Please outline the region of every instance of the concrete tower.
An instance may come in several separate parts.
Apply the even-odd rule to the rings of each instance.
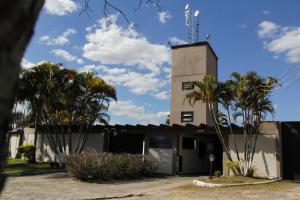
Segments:
[[[208,42],[197,42],[197,43],[172,46],[172,61],[171,84],[171,91],[170,114],[170,124],[178,124],[183,125],[188,124],[198,125],[201,123],[209,125],[214,125],[210,115],[207,104],[197,102],[192,108],[188,102],[184,102],[185,95],[193,90],[192,81],[202,80],[205,74],[214,74],[217,78],[217,62],[218,58],[212,48]]]

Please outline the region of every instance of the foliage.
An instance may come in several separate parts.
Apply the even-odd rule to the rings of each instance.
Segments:
[[[28,163],[34,163],[35,161],[35,151],[36,149],[34,145],[28,144],[26,145],[22,145],[17,148],[18,154],[20,154],[20,155],[25,157],[28,161]]]
[[[67,171],[75,177],[82,180],[92,180],[97,181],[102,180],[121,179],[125,179],[136,178],[147,175],[148,173],[152,172],[157,169],[158,165],[158,161],[151,156],[145,155],[146,156],[131,154],[119,154],[103,153],[99,153],[94,150],[88,150],[80,154],[76,154],[70,155],[66,157],[66,167]]]
[[[231,76],[232,78],[225,82],[218,82],[216,77],[209,74],[204,77],[202,81],[194,81],[195,90],[187,94],[186,98],[191,106],[198,102],[202,102],[207,103],[211,116],[214,122],[216,132],[219,138],[225,152],[232,165],[233,174],[247,176],[252,169],[252,165],[256,147],[257,140],[259,132],[259,127],[261,122],[267,115],[269,113],[273,114],[275,111],[269,98],[272,90],[278,81],[272,77],[262,78],[255,72],[249,72],[245,74],[241,74],[234,72]],[[243,151],[243,159],[240,155],[232,126],[232,118],[242,126],[244,138]],[[229,128],[234,146],[237,159],[237,163],[233,161],[232,156],[225,142],[223,134],[224,126]],[[222,113],[218,113],[217,105],[219,102],[227,112],[226,114]]]
[[[52,169],[51,168],[49,164],[50,163],[28,163],[28,161],[27,160],[19,159],[9,159],[8,158],[7,163],[4,168],[4,174],[10,175],[14,174],[15,175],[22,175],[27,174],[25,175],[34,174],[38,174],[46,172],[47,172]]]
[[[244,172],[244,168],[243,167],[245,166],[243,162],[245,161],[242,160],[238,161],[236,160],[232,162],[228,160],[226,161],[225,162],[226,167],[232,171],[233,172],[239,172],[237,173],[242,174]],[[255,166],[251,165],[251,167],[247,170],[247,174],[245,174],[245,176],[252,177],[254,177],[255,173],[257,170]]]
[[[240,161],[232,161],[226,160],[225,162],[225,166],[234,173],[238,172],[236,173],[240,174],[242,173],[242,171],[241,166],[239,162]]]
[[[250,177],[254,177],[257,170],[257,168],[256,167],[252,165],[248,170],[246,176]]]
[[[56,169],[60,168],[60,164],[57,162],[50,162],[49,164],[51,168],[55,169],[56,167]]]
[[[222,172],[220,170],[216,170],[215,172],[214,170],[214,176],[217,177],[221,177],[222,176]]]
[[[111,101],[117,99],[114,87],[108,84],[99,77],[95,77],[93,73],[89,72],[79,73],[74,70],[66,69],[60,64],[54,64],[45,62],[30,69],[22,71],[18,80],[17,95],[18,102],[28,102],[31,110],[31,121],[41,125],[45,125],[50,129],[46,131],[52,133],[46,135],[52,149],[56,153],[68,154],[66,153],[78,153],[82,151],[88,138],[89,128],[95,123],[102,123],[107,124],[109,119],[107,112]],[[79,134],[74,144],[72,140],[71,126],[76,126]]]

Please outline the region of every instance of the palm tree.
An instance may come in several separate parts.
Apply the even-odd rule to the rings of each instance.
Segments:
[[[233,93],[234,95],[234,88],[235,86],[233,81],[229,80],[224,83],[219,83],[220,90],[219,91],[219,102],[225,109],[227,111],[227,117],[226,117],[227,121],[227,125],[229,128],[230,132],[235,148],[236,155],[239,162],[240,164],[240,158],[236,140],[234,135],[232,127],[231,112],[230,112],[234,98]],[[226,116],[225,114],[224,115]]]
[[[202,81],[195,81],[194,84],[197,89],[187,94],[186,97],[190,105],[194,105],[195,103],[200,101],[208,105],[211,115],[215,125],[215,129],[218,136],[229,161],[233,162],[231,155],[225,143],[221,130],[220,125],[226,123],[229,128],[231,136],[235,146],[235,149],[239,165],[239,169],[233,167],[233,172],[237,175],[248,175],[248,171],[252,167],[253,159],[257,141],[260,123],[268,113],[275,113],[270,100],[269,101],[269,96],[272,89],[277,81],[274,77],[269,77],[265,79],[260,77],[254,72],[249,72],[243,75],[236,72],[232,73],[232,79],[220,84],[213,75],[205,75]],[[244,156],[243,161],[240,157],[232,127],[232,116],[236,121],[236,118],[241,118],[243,128],[244,140]],[[224,107],[227,112],[227,116],[220,115],[215,107],[218,102]],[[232,110],[234,114],[230,114]],[[219,124],[221,120],[223,123]],[[227,123],[225,120],[226,117]]]
[[[219,97],[219,85],[215,76],[208,74],[209,75],[205,75],[202,81],[194,81],[193,83],[194,85],[197,89],[187,94],[185,98],[189,103],[192,107],[196,102],[202,102],[207,104],[209,108],[210,113],[215,125],[214,127],[219,138],[223,148],[228,158],[231,162],[233,162],[232,158],[226,144],[224,139],[220,128],[218,123],[217,112],[216,104],[217,104]]]
[[[247,175],[249,170],[252,166],[253,159],[257,141],[259,125],[266,114],[269,113],[273,114],[274,110],[272,104],[268,98],[272,89],[277,81],[274,77],[269,77],[265,79],[260,77],[256,72],[249,72],[244,75],[234,72],[236,73],[232,73],[233,93],[233,99],[232,104],[235,112],[234,114],[234,118],[241,118],[242,123],[243,127],[244,139],[244,175]]]
[[[57,154],[80,153],[84,147],[89,135],[89,129],[95,122],[107,124],[109,119],[108,110],[110,101],[117,100],[115,88],[108,84],[99,77],[95,77],[93,73],[79,73],[73,70],[63,68],[61,64],[44,63],[24,72],[21,76],[19,82],[20,82],[18,91],[21,101],[27,100],[31,103],[32,112],[36,113],[35,116],[39,115],[39,124],[48,126],[48,131],[55,134],[46,134],[52,150]],[[71,128],[73,126],[79,127],[79,135],[73,145],[73,136]],[[69,127],[65,132],[65,126]]]

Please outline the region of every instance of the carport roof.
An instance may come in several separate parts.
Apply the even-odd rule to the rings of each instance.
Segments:
[[[170,125],[162,124],[158,125],[150,124],[145,125],[141,124],[132,125],[128,124],[122,125],[117,124],[115,125],[95,125],[90,128],[90,132],[93,133],[97,133],[101,132],[105,129],[114,129],[121,132],[134,131],[141,131],[162,130],[167,130],[174,131],[178,130],[183,131],[191,131],[199,133],[203,133],[210,130],[210,131],[214,130],[214,128],[210,126],[203,124],[199,124],[198,126],[190,124],[182,125],[176,124]],[[45,132],[49,132],[49,130],[51,130],[49,126],[38,126],[38,131]],[[80,127],[78,126],[72,126],[71,128],[73,133],[74,132],[78,131]],[[68,127],[64,125],[63,129],[67,132]]]

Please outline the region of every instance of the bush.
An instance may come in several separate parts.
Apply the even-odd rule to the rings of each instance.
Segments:
[[[234,161],[232,162],[228,160],[226,160],[225,163],[226,167],[232,171],[234,173],[235,170],[238,174],[236,175],[242,175],[243,169],[240,168],[240,165],[238,161]]]
[[[56,169],[60,168],[60,166],[58,162],[50,162],[49,164],[52,169]]]
[[[241,175],[250,177],[254,177],[256,171],[256,167],[255,166],[251,166],[248,170],[246,176],[244,173],[243,175],[244,169],[244,161],[242,160],[241,159],[240,163],[237,161],[230,162],[232,161],[227,160],[226,162],[225,160],[225,164],[233,173],[234,171],[234,170],[239,173],[236,175]]]
[[[216,170],[214,173],[214,176],[217,177],[221,177],[222,173],[220,170]]]
[[[254,177],[255,173],[257,170],[255,166],[251,166],[248,170],[247,175],[249,177]]]
[[[143,155],[124,154],[100,153],[94,150],[89,150],[80,154],[76,154],[70,155],[66,157],[66,169],[70,174],[79,179],[84,180],[100,180],[123,179],[132,179],[140,177],[145,176],[157,169],[158,165],[158,161],[154,158],[148,155],[142,156]]]
[[[34,145],[28,144],[26,145],[22,145],[17,148],[17,154],[19,154],[21,158],[23,156],[26,160],[27,158],[28,163],[34,163],[35,161],[35,151],[36,149]]]

